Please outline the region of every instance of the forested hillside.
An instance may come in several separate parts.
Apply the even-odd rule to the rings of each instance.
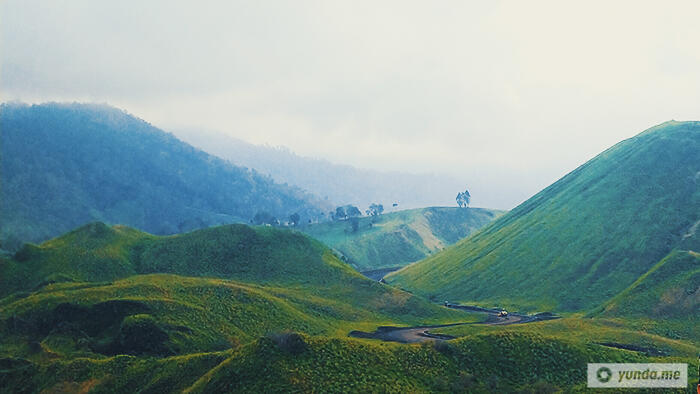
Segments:
[[[11,250],[26,241],[43,241],[88,222],[97,220],[115,224],[125,224],[156,234],[171,234],[223,223],[247,222],[259,211],[266,211],[281,218],[297,212],[306,220],[325,211],[325,207],[312,196],[296,188],[275,183],[270,177],[239,167],[190,146],[144,121],[115,108],[104,105],[51,103],[42,105],[4,104],[0,108],[0,245]]]

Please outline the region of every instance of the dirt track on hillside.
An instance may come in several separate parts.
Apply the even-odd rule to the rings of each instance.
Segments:
[[[511,314],[507,317],[498,317],[498,310],[467,306],[455,305],[451,305],[450,308],[467,310],[471,312],[483,313],[487,315],[487,319],[482,322],[466,322],[438,325],[427,325],[411,327],[401,327],[383,326],[371,333],[359,331],[353,331],[349,333],[349,337],[365,338],[404,343],[415,343],[419,342],[447,340],[454,339],[454,337],[430,333],[430,329],[462,325],[488,325],[497,326],[517,324],[521,324],[558,318],[558,316],[548,313],[533,315],[526,315],[515,313]]]

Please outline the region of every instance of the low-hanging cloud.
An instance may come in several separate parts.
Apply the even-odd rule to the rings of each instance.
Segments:
[[[664,120],[700,118],[700,5],[696,2],[645,3],[641,2],[374,2],[297,1],[293,2],[167,1],[58,1],[6,0],[0,4],[0,88],[3,100],[17,99],[26,101],[67,100],[109,102],[164,128],[198,127],[217,130],[252,142],[288,146],[298,153],[369,168],[448,173],[479,189],[474,202],[507,209],[609,146]]]

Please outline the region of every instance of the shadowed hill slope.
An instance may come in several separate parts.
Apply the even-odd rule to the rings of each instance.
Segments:
[[[389,283],[432,298],[509,305],[529,309],[584,310],[600,305],[633,284],[672,251],[683,244],[685,235],[697,227],[700,213],[700,123],[671,121],[652,128],[607,150],[545,189],[474,235],[440,253],[387,276]]]
[[[655,318],[684,317],[695,317],[700,316],[700,254],[690,251],[674,251],[642,276],[633,284],[605,305],[604,314],[614,316],[625,315],[642,316]]]
[[[153,126],[118,109],[104,105],[51,103],[41,105],[3,104],[0,108],[0,236],[4,250],[21,242],[40,242],[92,221],[129,225],[155,234],[171,234],[219,224],[248,221],[259,211],[267,211],[281,218],[298,211],[305,218],[314,217],[327,209],[318,200],[299,189],[274,183],[272,179],[200,151]]]

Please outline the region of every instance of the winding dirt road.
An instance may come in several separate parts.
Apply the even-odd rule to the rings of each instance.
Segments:
[[[405,343],[413,343],[429,341],[449,340],[455,338],[450,336],[434,334],[430,333],[430,329],[461,325],[493,325],[495,326],[517,324],[523,324],[538,321],[549,320],[559,318],[551,313],[544,313],[533,315],[526,315],[515,313],[511,314],[507,317],[498,317],[499,310],[468,306],[454,305],[447,305],[451,308],[467,310],[471,312],[483,313],[487,315],[487,319],[482,322],[467,322],[439,325],[428,325],[412,327],[401,327],[383,326],[371,333],[359,331],[353,331],[348,334],[352,337],[375,339],[386,341]]]

